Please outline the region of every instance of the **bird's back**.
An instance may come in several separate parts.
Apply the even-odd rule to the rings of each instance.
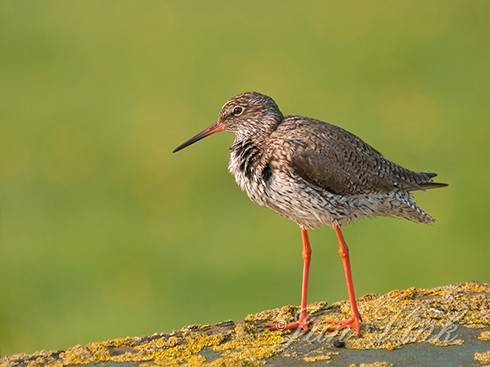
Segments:
[[[340,223],[361,217],[381,215],[386,216],[400,216],[418,222],[433,222],[432,218],[416,205],[410,194],[411,191],[445,186],[447,185],[433,182],[434,173],[412,171],[384,158],[382,154],[353,134],[337,126],[310,118],[298,116],[287,116],[269,138],[269,154],[273,162],[272,166],[278,169],[286,170],[293,180],[300,180],[304,187],[323,190],[327,205],[325,209],[330,211],[334,220]],[[322,213],[316,213],[318,217]]]
[[[398,190],[412,191],[433,188],[446,185],[431,181],[437,174],[425,172],[415,172],[405,168],[385,158],[382,154],[353,134],[340,127],[314,119],[298,116],[287,116],[271,136],[271,140],[275,140],[281,145],[283,140],[289,141],[292,147],[290,159],[295,172],[306,180],[334,193],[344,195],[373,194]]]

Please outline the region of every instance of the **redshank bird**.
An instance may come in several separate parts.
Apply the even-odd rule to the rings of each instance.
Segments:
[[[356,300],[350,265],[349,251],[341,230],[342,225],[362,217],[385,216],[401,217],[415,222],[431,223],[435,220],[415,204],[410,192],[448,186],[444,183],[433,182],[436,173],[411,171],[385,158],[382,154],[353,134],[337,126],[315,119],[296,115],[284,116],[272,98],[256,92],[246,92],[232,98],[224,104],[215,123],[176,148],[176,152],[210,135],[223,131],[232,132],[235,137],[230,149],[229,171],[233,174],[237,183],[253,202],[270,208],[279,214],[297,223],[301,227],[303,267],[301,301],[299,316],[296,321],[285,324],[268,323],[271,328],[308,330],[310,322],[307,311],[307,297],[311,250],[308,234],[309,229],[331,225],[336,234],[339,247],[339,253],[344,269],[351,309],[351,317],[344,320],[330,320],[328,325],[337,329],[349,328],[359,335],[361,327],[361,319]]]

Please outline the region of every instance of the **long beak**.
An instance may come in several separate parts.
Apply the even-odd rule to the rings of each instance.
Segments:
[[[173,150],[173,153],[177,152],[194,143],[210,135],[214,134],[218,132],[224,131],[224,124],[222,123],[215,123],[204,130],[200,132],[182,144],[177,147]]]

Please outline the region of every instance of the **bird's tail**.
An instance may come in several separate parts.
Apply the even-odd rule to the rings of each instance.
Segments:
[[[447,183],[435,182],[432,181],[433,178],[437,176],[437,174],[436,173],[428,172],[423,172],[418,174],[422,179],[417,183],[419,187],[418,189],[423,190],[446,187],[449,185]]]

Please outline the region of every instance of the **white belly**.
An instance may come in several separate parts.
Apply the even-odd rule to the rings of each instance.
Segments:
[[[234,176],[235,180],[239,186],[253,202],[270,208],[279,214],[305,227],[312,228],[331,224],[336,220],[327,208],[331,206],[323,193],[316,191],[305,185],[302,185],[300,180],[294,179],[284,173],[275,171],[267,182],[260,176],[259,172],[255,172],[251,175],[247,176],[239,169],[239,162],[232,156],[228,169]]]

